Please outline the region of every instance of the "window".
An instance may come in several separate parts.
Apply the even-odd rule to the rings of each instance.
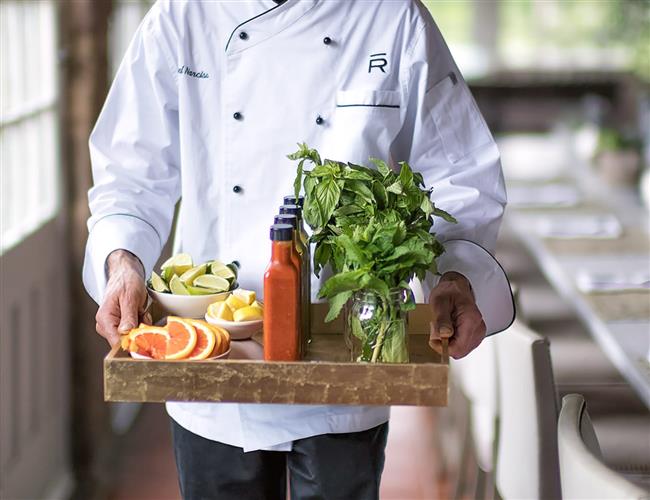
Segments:
[[[15,245],[47,221],[54,217],[58,211],[60,194],[59,183],[58,125],[57,102],[58,98],[56,9],[54,1],[14,0],[0,0],[0,7],[0,141],[0,254]]]
[[[501,70],[543,70],[547,71],[604,70],[632,70],[650,80],[650,67],[648,60],[650,53],[650,3],[646,0],[424,0],[445,38],[456,61],[464,75],[470,79]]]

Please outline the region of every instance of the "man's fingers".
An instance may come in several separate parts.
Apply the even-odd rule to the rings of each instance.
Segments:
[[[439,295],[432,298],[430,302],[432,307],[431,332],[430,339],[438,339],[442,337],[451,337],[454,333],[452,314],[453,308],[451,297]]]
[[[481,317],[475,322],[471,322],[465,321],[461,328],[463,328],[463,334],[454,338],[455,342],[449,346],[449,355],[456,359],[461,359],[478,347],[485,337],[486,327]]]
[[[119,310],[117,302],[111,297],[107,297],[103,304],[98,310],[96,317],[96,332],[106,339],[112,347],[119,339],[119,336],[117,332],[117,328],[119,323]]]
[[[120,322],[118,328],[118,333],[122,334],[126,333],[132,329],[137,327],[139,317],[138,313],[140,308],[140,302],[134,295],[126,294],[120,298]]]
[[[97,333],[106,339],[112,347],[119,341],[119,335],[117,332],[117,321],[112,322],[103,318],[98,318],[96,324],[96,329]]]

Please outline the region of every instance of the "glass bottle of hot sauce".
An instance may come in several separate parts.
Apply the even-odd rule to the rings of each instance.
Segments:
[[[302,264],[301,275],[302,288],[301,289],[301,314],[302,330],[308,333],[304,336],[303,347],[303,353],[306,353],[308,345],[311,341],[311,324],[310,320],[311,304],[311,260],[310,253],[309,238],[304,228],[302,217],[302,210],[300,206],[296,205],[282,205],[280,208],[280,214],[289,214],[297,216],[297,231],[304,249],[301,259]]]
[[[307,341],[309,334],[309,327],[302,321],[302,317],[305,307],[305,273],[303,273],[303,256],[306,250],[303,244],[297,229],[297,219],[296,215],[290,214],[281,214],[275,216],[274,223],[280,223],[289,224],[293,226],[294,247],[293,258],[297,267],[300,271],[300,283],[301,297],[300,312],[301,320],[300,324],[301,344],[301,359],[306,353]]]
[[[300,359],[299,304],[300,299],[299,272],[292,259],[293,245],[293,227],[288,224],[273,224],[270,229],[270,238],[272,242],[272,255],[264,275],[264,316],[263,321],[264,357],[265,361],[295,361]]]

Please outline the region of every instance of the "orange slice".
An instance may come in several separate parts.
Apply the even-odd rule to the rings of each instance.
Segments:
[[[230,347],[230,336],[228,332],[224,329],[216,325],[208,324],[213,331],[217,340],[215,347],[212,353],[211,352],[211,357],[217,356],[222,354],[226,352]]]
[[[189,360],[201,360],[206,358],[211,354],[215,347],[216,341],[216,336],[214,332],[206,322],[199,320],[187,320],[195,328],[197,335],[196,345],[188,357]]]
[[[170,316],[167,320],[167,328],[170,338],[167,344],[167,349],[165,359],[171,360],[186,359],[195,348],[197,341],[197,332],[193,325],[189,323],[186,319]]]
[[[128,350],[155,359],[165,359],[168,347],[168,343],[170,339],[170,335],[165,328],[159,327],[142,325],[139,328],[131,330],[128,336],[129,340]]]

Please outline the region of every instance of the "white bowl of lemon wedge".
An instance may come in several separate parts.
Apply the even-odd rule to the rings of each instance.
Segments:
[[[263,324],[263,304],[256,300],[255,292],[242,289],[236,289],[228,296],[222,299],[218,299],[209,305],[205,317],[206,321],[227,330],[233,340],[241,340],[248,339],[262,330]]]
[[[190,255],[181,253],[175,255],[162,264],[159,274],[153,272],[147,283],[148,292],[152,298],[160,307],[165,315],[170,315],[197,319],[203,318],[209,305],[216,301],[225,300],[232,292],[238,288],[237,275],[238,267],[236,263],[225,264],[217,260],[209,261],[195,266]]]

